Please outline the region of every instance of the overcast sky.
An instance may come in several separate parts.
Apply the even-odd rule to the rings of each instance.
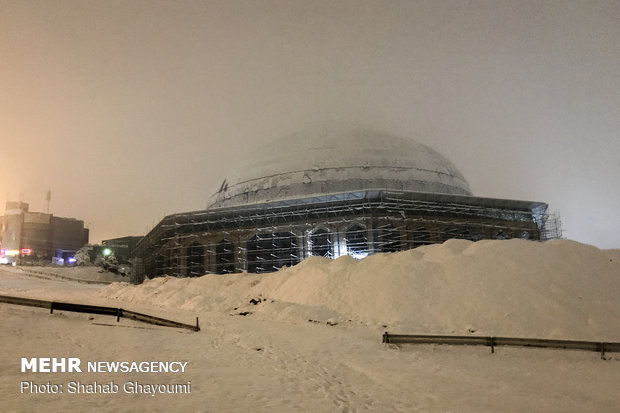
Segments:
[[[52,190],[51,213],[81,219],[91,228],[91,241],[130,235],[142,235],[166,214],[201,209],[235,163],[238,151],[325,121],[342,120],[417,140],[443,153],[462,171],[477,196],[544,201],[561,214],[565,237],[607,248],[620,248],[620,1],[435,1],[278,1],[266,0],[174,1],[0,0],[0,194],[3,200],[25,200],[33,211],[46,211],[46,190]]]

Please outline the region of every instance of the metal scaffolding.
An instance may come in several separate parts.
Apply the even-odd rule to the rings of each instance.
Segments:
[[[275,271],[285,266],[291,266],[310,256],[338,257],[346,254],[358,258],[379,252],[394,252],[445,241],[452,238],[473,240],[520,238],[534,240],[546,240],[562,237],[559,215],[547,213],[547,205],[543,203],[452,195],[385,191],[377,190],[330,195],[238,207],[180,213],[165,217],[136,247],[136,270],[138,282],[144,276],[198,276],[208,273],[226,273],[246,271],[256,273]]]

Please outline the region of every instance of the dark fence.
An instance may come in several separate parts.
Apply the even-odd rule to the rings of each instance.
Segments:
[[[457,336],[435,335],[414,335],[392,334],[385,332],[383,335],[383,343],[400,344],[433,344],[456,345],[482,345],[491,347],[491,351],[493,354],[495,346],[509,346],[532,347],[579,350],[593,351],[601,353],[603,359],[606,352],[620,352],[620,343],[616,342],[600,342],[527,338],[488,337],[484,336]]]
[[[95,314],[117,316],[117,323],[121,317],[156,325],[180,328],[189,329],[195,331],[200,331],[198,319],[196,317],[196,324],[192,325],[149,315],[119,308],[70,303],[25,298],[10,296],[0,296],[0,303],[4,303],[44,308],[49,309],[51,314],[55,310]]]

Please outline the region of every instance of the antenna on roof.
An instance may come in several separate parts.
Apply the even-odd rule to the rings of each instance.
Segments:
[[[48,215],[50,211],[51,193],[51,189],[48,189],[46,196],[47,204],[47,213]]]
[[[225,178],[221,185],[219,190],[217,191],[219,192],[223,192],[227,190],[228,188],[228,186],[227,179]]]

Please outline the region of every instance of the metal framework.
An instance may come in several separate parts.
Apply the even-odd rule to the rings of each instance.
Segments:
[[[208,273],[252,272],[257,273],[274,271],[297,263],[309,256],[336,257],[347,254],[359,258],[378,252],[393,252],[445,241],[454,237],[470,240],[520,238],[535,240],[545,240],[562,237],[558,214],[548,214],[545,203],[424,193],[371,190],[297,199],[238,207],[198,211],[168,215],[136,246],[136,282],[147,276],[198,276]]]

